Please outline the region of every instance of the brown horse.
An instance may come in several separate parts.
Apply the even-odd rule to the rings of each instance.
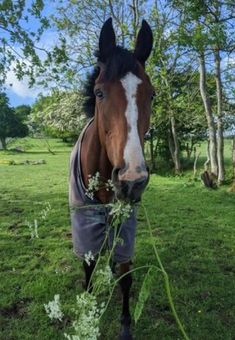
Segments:
[[[143,20],[141,28],[138,35],[134,52],[129,51],[116,45],[116,41],[111,18],[103,24],[99,40],[99,49],[97,53],[98,63],[86,86],[86,93],[85,110],[88,116],[93,117],[82,133],[73,151],[71,158],[70,197],[70,206],[81,206],[87,203],[110,203],[114,197],[131,202],[138,202],[147,184],[149,176],[143,154],[144,135],[150,127],[151,101],[154,94],[154,90],[145,71],[145,63],[150,54],[152,47],[152,32],[147,22]],[[89,250],[95,255],[99,252],[104,236],[106,219],[104,211],[95,212],[92,208],[90,214],[81,210],[71,212],[74,248],[76,254],[83,257]],[[136,220],[134,212],[127,222],[122,225],[122,235],[125,245],[117,247],[114,261],[119,263],[119,274],[122,275],[130,271],[131,257],[133,253]],[[132,339],[130,328],[131,319],[129,309],[129,294],[132,282],[131,274],[129,273],[120,280],[120,284],[123,296],[123,307],[121,321],[122,326],[120,339]],[[103,179],[112,181],[115,188],[115,194],[102,188],[96,193],[94,199],[87,198],[85,192],[89,182],[89,176],[94,174],[98,171]],[[84,266],[86,277],[86,288],[89,288],[90,278],[95,265],[95,259],[89,265],[84,260]]]

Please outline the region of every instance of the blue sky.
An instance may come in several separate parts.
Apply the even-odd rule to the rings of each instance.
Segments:
[[[11,89],[7,89],[6,92],[7,95],[10,101],[10,105],[15,107],[16,106],[24,104],[30,105],[34,103],[35,99],[35,98],[27,96],[27,97],[22,96],[18,95],[13,91]]]

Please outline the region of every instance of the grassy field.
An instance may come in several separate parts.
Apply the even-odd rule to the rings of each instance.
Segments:
[[[81,282],[83,275],[80,262],[74,257],[72,250],[67,198],[68,194],[68,164],[70,147],[56,140],[50,142],[55,155],[48,153],[45,143],[39,140],[26,139],[15,143],[23,145],[26,151],[21,153],[13,151],[0,152],[0,340],[45,340],[50,339],[57,340],[64,339],[63,332],[71,333],[72,309],[75,305],[76,295],[82,291]],[[228,186],[212,191],[203,188],[200,181],[195,182],[189,179],[192,174],[188,173],[182,177],[164,177],[153,175],[143,198],[152,225],[154,236],[162,261],[169,275],[176,308],[190,339],[201,340],[235,340],[235,194],[227,191]],[[175,340],[181,337],[167,302],[162,276],[158,274],[152,289],[151,297],[146,304],[140,320],[134,328],[134,335],[137,340],[148,339]],[[134,262],[135,267],[156,262],[154,256],[143,212],[140,208],[138,216],[138,229]],[[119,330],[120,304],[120,295],[117,288],[101,326],[102,340],[114,339]],[[55,294],[60,294],[64,312],[67,316],[62,323],[51,322],[45,312],[43,304],[53,299]],[[131,304],[133,311],[145,272],[139,271],[134,274]],[[41,160],[45,160],[47,164],[35,165],[6,165],[5,161]],[[33,224],[36,218],[39,238],[31,238],[31,231],[27,223]],[[42,220],[42,214],[49,201],[51,208]],[[229,157],[229,144],[226,153]]]

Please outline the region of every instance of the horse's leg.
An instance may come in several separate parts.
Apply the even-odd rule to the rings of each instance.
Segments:
[[[131,340],[132,338],[130,330],[131,318],[130,312],[129,309],[129,298],[130,290],[132,283],[132,277],[130,273],[128,273],[120,279],[120,284],[122,293],[123,301],[121,320],[122,329],[121,327],[121,333],[119,337],[119,340]],[[130,262],[126,263],[120,264],[120,276],[121,276],[126,273],[130,270]]]
[[[84,259],[83,264],[83,265],[85,273],[85,283],[84,287],[90,294],[92,291],[92,287],[91,276],[96,264],[96,262],[95,260],[91,260],[89,266],[88,264]]]

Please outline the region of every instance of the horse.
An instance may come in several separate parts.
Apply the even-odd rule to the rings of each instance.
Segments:
[[[91,119],[81,134],[71,154],[69,200],[70,207],[78,206],[83,207],[87,204],[107,204],[115,198],[134,203],[139,202],[149,179],[149,171],[145,162],[143,153],[144,137],[150,126],[151,103],[155,93],[154,89],[148,76],[145,71],[145,63],[151,53],[153,42],[153,37],[151,29],[147,22],[143,20],[136,41],[134,51],[130,51],[117,45],[111,17],[102,26],[99,39],[99,47],[96,53],[97,63],[85,86],[85,99],[84,106],[86,114]],[[87,209],[71,209],[72,233],[75,254],[83,259],[83,265],[85,273],[85,286],[87,290],[91,289],[90,280],[96,262],[93,258],[89,264],[84,260],[84,256],[90,251],[95,255],[99,253],[104,237],[107,220],[105,208],[97,211],[91,207]],[[131,317],[129,307],[129,296],[132,283],[132,277],[130,272],[131,259],[133,255],[136,221],[136,215],[135,210],[122,226],[120,237],[123,238],[124,244],[115,246],[115,262],[119,267],[120,283],[123,302],[122,307],[120,340],[132,340],[131,329]],[[90,198],[86,196],[86,190],[89,184],[89,178],[98,172],[105,181],[112,180],[114,187],[114,193],[103,188],[97,191],[94,197]]]

